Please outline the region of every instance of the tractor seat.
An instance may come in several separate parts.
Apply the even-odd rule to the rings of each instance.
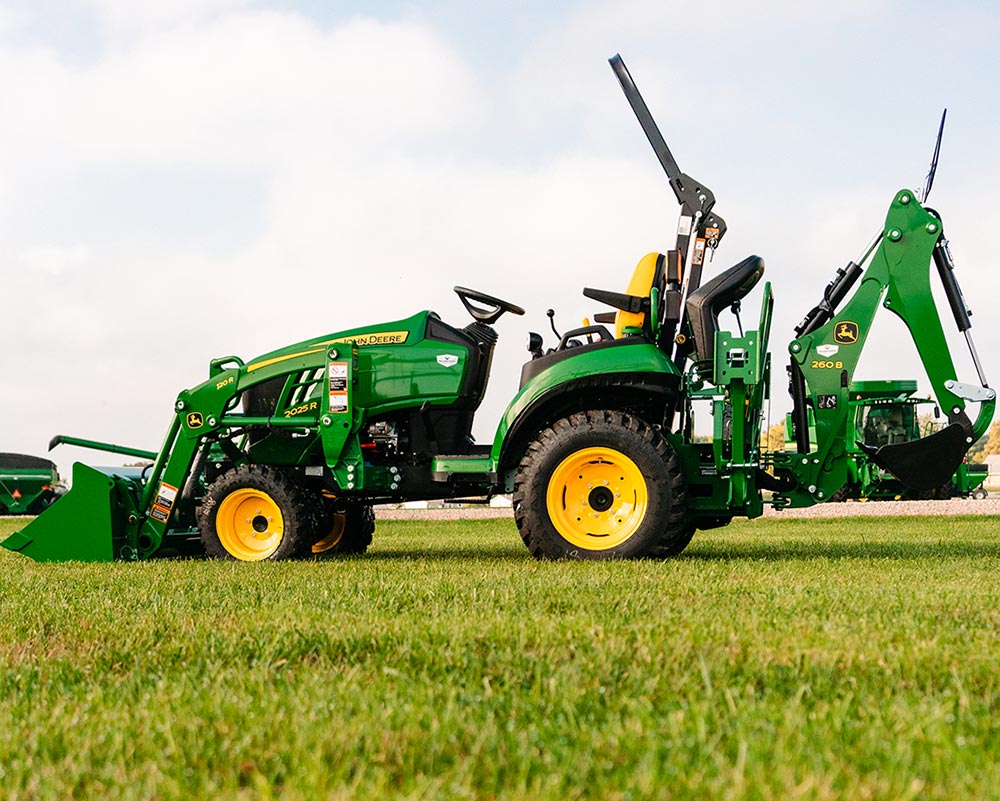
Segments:
[[[694,291],[687,299],[685,307],[694,340],[695,361],[709,360],[713,358],[715,335],[719,327],[719,313],[744,297],[752,290],[764,273],[764,260],[757,256],[750,256],[714,278]]]

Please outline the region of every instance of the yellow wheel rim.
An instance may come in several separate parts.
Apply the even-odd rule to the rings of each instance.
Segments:
[[[235,491],[226,497],[219,506],[216,517],[216,529],[220,542],[227,552],[237,559],[244,561],[256,561],[266,559],[276,551],[282,541],[284,530],[283,516],[277,503],[265,492],[250,487]]]
[[[334,548],[339,544],[343,537],[346,526],[346,515],[342,514],[334,514],[331,531],[322,539],[313,544],[311,548],[313,554],[318,554],[328,552]]]
[[[573,545],[589,550],[607,550],[622,544],[635,534],[645,518],[649,499],[647,482],[638,466],[628,457],[616,450],[604,447],[590,447],[578,451],[565,458],[554,470],[547,487],[546,500],[549,516],[558,533]]]

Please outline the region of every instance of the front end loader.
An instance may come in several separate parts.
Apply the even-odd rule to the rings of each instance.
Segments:
[[[805,506],[829,500],[846,481],[849,388],[873,318],[881,307],[899,315],[910,332],[949,425],[926,439],[874,448],[869,457],[910,487],[935,486],[955,471],[969,447],[988,428],[996,403],[972,347],[969,317],[938,215],[914,191],[896,193],[883,227],[862,258],[839,271],[787,346],[795,448],[771,453],[761,450],[760,433],[772,375],[769,344],[773,294],[764,283],[757,328],[733,333],[719,324],[722,312],[735,311],[764,275],[764,260],[753,255],[702,283],[702,274],[727,231],[709,188],[680,170],[620,57],[611,65],[681,207],[674,248],[642,258],[625,290],[584,289],[585,296],[612,309],[561,335],[550,349],[533,333],[519,389],[502,416],[492,445],[476,445],[471,435],[473,417],[485,391],[498,334],[493,327],[503,315],[525,313],[511,302],[459,286],[454,289],[473,320],[462,328],[448,324],[434,312],[322,336],[248,360],[229,355],[210,362],[207,380],[178,394],[165,441],[158,452],[127,451],[150,461],[136,473],[74,465],[73,488],[61,502],[1,544],[36,560],[135,560],[170,554],[196,554],[249,561],[364,553],[372,539],[375,504],[434,499],[488,499],[496,493],[512,493],[516,524],[529,551],[538,558],[610,559],[680,554],[697,530],[726,525],[734,516],[758,517],[766,506]],[[977,383],[959,382],[931,292],[930,265],[935,264],[958,327],[965,334],[979,374]],[[707,442],[696,436],[695,418],[708,407],[714,435]],[[73,439],[107,451],[122,448]],[[980,406],[973,421],[966,410],[969,403]]]

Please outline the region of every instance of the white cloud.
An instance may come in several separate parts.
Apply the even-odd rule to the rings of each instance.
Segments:
[[[48,276],[58,277],[72,271],[77,271],[92,263],[93,259],[92,248],[85,244],[78,244],[68,247],[62,247],[47,245],[40,245],[30,248],[22,254],[20,258],[15,258],[15,263],[30,271],[42,272]]]
[[[139,3],[132,0],[83,0],[83,5],[92,9],[96,14],[102,27],[107,33],[117,36],[133,36],[159,31],[176,25],[202,22],[227,12],[252,6],[254,0],[143,0]]]
[[[720,270],[752,251],[765,256],[778,299],[772,339],[777,376],[792,327],[817,300],[833,273],[866,244],[896,186],[906,132],[870,131],[857,122],[833,129],[768,99],[780,86],[749,93],[742,71],[766,55],[733,47],[746,30],[807,22],[798,3],[774,3],[769,21],[735,2],[718,7],[720,29],[703,64],[673,57],[671,37],[690,36],[691,19],[672,4],[585,5],[520,49],[507,79],[487,84],[473,70],[457,44],[417,18],[387,21],[360,18],[324,26],[304,15],[229,2],[132,4],[96,2],[107,37],[105,49],[84,64],[69,63],[54,49],[0,44],[0,244],[8,255],[5,326],[31,345],[4,354],[9,383],[25,389],[0,396],[0,416],[21,421],[0,448],[39,452],[52,433],[65,432],[156,448],[176,392],[206,377],[208,359],[232,352],[248,358],[299,339],[434,308],[452,323],[465,324],[451,285],[470,285],[528,307],[528,317],[504,319],[491,388],[476,429],[486,439],[517,384],[525,330],[547,331],[546,307],[555,307],[563,329],[598,309],[580,295],[583,285],[620,290],[643,253],[669,247],[676,216],[674,200],[604,60],[620,48],[684,169],[710,182],[731,230],[711,269]],[[941,207],[962,222],[949,225],[971,300],[996,288],[985,257],[994,216],[941,184]],[[742,80],[701,75],[714,57]],[[860,12],[856,4],[825,11],[820,23]],[[893,348],[879,346],[881,370],[893,371]],[[990,188],[991,162],[982,167],[976,191]],[[743,325],[753,325],[757,300],[747,302]],[[984,148],[982,131],[975,131],[966,149]],[[980,349],[998,333],[996,324],[982,333]],[[783,402],[781,376],[774,385],[775,406]]]

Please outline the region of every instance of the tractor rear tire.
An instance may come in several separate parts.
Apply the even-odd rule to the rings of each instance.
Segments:
[[[557,421],[537,435],[519,464],[515,478],[513,502],[516,523],[527,548],[536,558],[596,560],[669,556],[679,554],[692,538],[695,529],[686,520],[686,491],[679,461],[671,446],[654,428],[638,417],[616,410],[599,410],[575,414]]]
[[[326,532],[321,539],[311,544],[311,553],[314,558],[324,558],[348,555],[359,555],[366,552],[372,541],[375,528],[375,514],[371,504],[363,503],[350,503],[344,512],[334,511],[326,500],[322,498],[318,532]]]
[[[851,492],[850,485],[846,483],[831,495],[827,502],[830,503],[842,503],[851,498]]]
[[[199,528],[206,553],[209,557],[241,561],[278,561],[305,556],[315,538],[315,517],[308,496],[297,481],[273,467],[257,465],[243,465],[228,471],[219,477],[208,489],[199,513]]]

